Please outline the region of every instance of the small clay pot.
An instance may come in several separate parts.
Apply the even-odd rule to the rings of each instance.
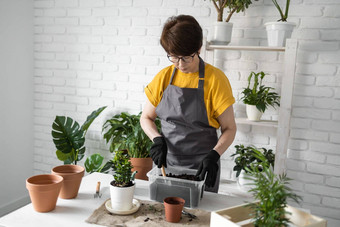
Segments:
[[[166,221],[168,222],[177,223],[180,221],[183,207],[184,207],[185,201],[183,198],[177,197],[168,197],[164,199],[165,215]]]
[[[84,171],[85,171],[84,167],[77,165],[62,165],[60,166],[54,167],[51,172],[56,175],[62,176],[64,178],[64,182],[60,192],[59,197],[63,199],[70,199],[75,198],[78,194],[78,193],[82,178],[84,175]]]
[[[28,189],[31,201],[34,209],[38,212],[47,212],[51,211],[55,209],[59,193],[61,189],[63,182],[63,178],[60,176],[49,174],[45,174],[41,175],[37,175],[31,177],[26,180],[26,188]]]

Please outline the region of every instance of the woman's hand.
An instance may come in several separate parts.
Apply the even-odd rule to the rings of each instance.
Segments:
[[[158,136],[160,137],[155,137],[153,140],[154,143],[153,144],[151,147],[150,151],[150,155],[152,159],[157,166],[159,168],[163,167],[161,166],[167,167],[166,162],[167,151],[167,147],[166,142],[163,136]]]
[[[203,160],[199,166],[198,171],[197,169],[196,177],[197,177],[201,180],[203,180],[207,172],[207,176],[205,182],[205,183],[207,187],[212,187],[214,186],[216,182],[217,174],[219,168],[217,163],[220,158],[220,156],[215,150],[211,150],[208,154]]]

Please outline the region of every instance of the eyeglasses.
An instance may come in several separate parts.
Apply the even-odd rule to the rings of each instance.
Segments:
[[[168,59],[173,63],[179,63],[180,59],[181,60],[185,63],[189,63],[193,62],[193,59],[196,54],[195,52],[194,54],[190,56],[186,56],[180,57],[171,55],[167,55]]]

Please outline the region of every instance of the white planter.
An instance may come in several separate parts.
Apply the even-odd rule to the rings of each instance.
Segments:
[[[133,186],[127,187],[118,187],[112,186],[110,183],[110,187],[111,205],[113,210],[118,211],[126,211],[131,209],[133,204],[134,193],[135,189],[135,183]]]
[[[229,44],[231,40],[231,36],[232,32],[233,24],[228,22],[222,22],[216,21],[214,25],[214,36],[212,40],[211,41],[212,44],[221,45],[225,45]]]
[[[267,34],[268,46],[272,46],[281,47],[285,46],[285,42],[287,38],[290,38],[293,30],[295,26],[295,23],[289,22],[269,22],[265,24],[267,32]]]
[[[241,190],[246,191],[248,191],[254,186],[250,185],[250,183],[254,182],[248,179],[246,179],[247,175],[249,177],[245,172],[243,169],[237,179],[238,186],[239,186]]]
[[[260,121],[261,118],[263,113],[258,110],[255,105],[248,105],[247,103],[246,108],[246,112],[248,120],[253,121]]]

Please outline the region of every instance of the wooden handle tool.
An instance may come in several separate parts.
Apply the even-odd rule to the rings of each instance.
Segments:
[[[165,177],[166,177],[166,174],[164,166],[162,165],[161,170],[162,172],[162,176]]]

